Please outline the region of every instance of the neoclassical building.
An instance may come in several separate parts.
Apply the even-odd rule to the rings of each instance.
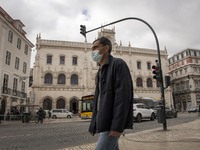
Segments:
[[[37,35],[36,46],[37,54],[36,52],[35,62],[33,70],[33,83],[32,87],[31,96],[32,104],[38,105],[44,109],[61,108],[66,108],[77,114],[80,109],[80,100],[82,96],[94,93],[95,85],[95,78],[98,68],[96,63],[92,61],[91,56],[91,51],[92,43],[83,42],[61,41],[42,39],[41,35]],[[157,59],[157,50],[132,47],[130,42],[128,46],[122,46],[123,43],[117,44],[115,38],[115,29],[107,29],[103,28],[99,33],[98,31],[98,36],[106,36],[111,40],[113,45],[113,49],[111,54],[115,57],[119,57],[125,60],[129,67],[131,73],[134,86],[134,90],[135,96],[142,97],[150,97],[159,100],[160,98],[160,88],[158,83],[153,79],[152,70],[151,66],[155,64],[155,60]],[[161,59],[162,63],[163,73],[164,74],[168,73],[168,62],[167,57],[168,57],[166,49],[161,51]],[[173,105],[172,100],[171,92],[169,89],[165,89],[166,104],[170,106]]]
[[[14,19],[0,6],[0,88],[1,86],[0,95],[0,114],[6,114],[7,112],[14,113],[18,110],[19,111],[23,111],[24,107],[20,107],[26,104],[29,96],[29,81],[30,67],[31,49],[34,45],[26,38],[26,33],[23,28],[25,25],[18,19]]]
[[[186,111],[190,108],[197,107],[200,105],[200,50],[196,49],[188,49],[190,48],[183,50],[175,54],[171,57],[169,59],[169,73],[171,77],[173,93],[174,105],[177,108],[181,111]]]

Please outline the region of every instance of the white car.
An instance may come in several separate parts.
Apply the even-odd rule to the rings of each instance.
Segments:
[[[73,115],[73,113],[68,111],[67,109],[53,109],[49,112],[51,112],[51,117],[54,118],[71,118]]]
[[[135,103],[137,104],[133,104],[133,113],[134,119],[138,122],[140,122],[144,119],[149,119],[153,121],[156,117],[155,112],[155,111],[144,104],[142,103]]]

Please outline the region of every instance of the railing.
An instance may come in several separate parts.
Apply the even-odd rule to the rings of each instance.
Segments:
[[[16,121],[19,120],[17,121],[21,120],[23,115],[0,115],[0,120],[3,121]]]
[[[15,90],[16,89],[11,89],[6,87],[2,87],[2,93],[5,94],[13,96],[16,96],[22,98],[27,98],[27,93]]]

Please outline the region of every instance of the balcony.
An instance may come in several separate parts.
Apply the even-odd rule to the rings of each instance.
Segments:
[[[16,89],[11,89],[6,87],[2,87],[2,94],[4,94],[17,97],[22,98],[27,98],[27,93],[25,93],[20,91],[14,90]]]

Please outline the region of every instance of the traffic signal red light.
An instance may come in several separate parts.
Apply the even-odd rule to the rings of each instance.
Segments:
[[[80,25],[80,32],[85,38],[86,36],[86,26],[84,25]]]
[[[159,65],[155,66],[154,64],[152,67],[153,71],[151,72],[154,74],[153,78],[159,81],[160,81],[161,77],[160,79],[160,69]]]

